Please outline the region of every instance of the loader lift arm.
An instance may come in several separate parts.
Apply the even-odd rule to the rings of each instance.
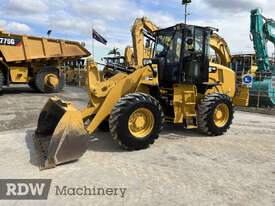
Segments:
[[[34,140],[36,151],[38,154],[38,160],[41,170],[55,167],[56,165],[74,160],[80,158],[87,149],[90,134],[92,134],[95,130],[110,114],[115,105],[121,97],[139,90],[138,89],[142,83],[142,79],[152,73],[150,67],[144,67],[130,74],[120,72],[106,81],[102,81],[95,61],[91,58],[87,59],[88,79],[88,92],[90,99],[88,107],[78,111],[70,102],[65,102],[56,97],[50,98],[42,110],[39,117],[37,129],[33,138]],[[89,123],[85,127],[84,123]]]

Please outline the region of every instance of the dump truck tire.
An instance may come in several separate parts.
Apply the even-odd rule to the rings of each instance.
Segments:
[[[0,92],[1,92],[5,82],[5,78],[4,75],[0,69]]]
[[[39,91],[36,85],[35,81],[29,81],[28,84],[28,86],[32,89],[36,91]]]
[[[136,150],[143,149],[149,147],[149,145],[154,143],[155,139],[157,139],[162,128],[163,118],[163,114],[162,109],[159,103],[156,99],[149,95],[141,93],[133,93],[125,96],[120,99],[115,105],[110,115],[109,120],[109,125],[110,131],[114,139],[127,150]]]
[[[45,67],[41,69],[40,69],[36,75],[35,79],[35,83],[38,90],[43,93],[56,93],[62,90],[64,86],[65,80],[64,74],[61,72],[59,75],[59,71],[57,68],[53,67]],[[54,79],[54,83],[50,83],[48,82],[49,78],[53,78]]]
[[[234,110],[232,102],[229,96],[226,95],[221,93],[210,93],[210,94],[203,98],[200,102],[198,106],[198,110],[197,119],[198,127],[201,132],[212,136],[221,135],[229,129],[233,119]]]

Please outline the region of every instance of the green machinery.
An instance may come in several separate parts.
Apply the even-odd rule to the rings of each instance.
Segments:
[[[268,56],[267,42],[270,41],[275,45],[275,21],[267,18],[262,15],[259,9],[251,9],[251,14],[250,33],[251,31],[255,51],[256,53],[256,63],[258,67],[257,71],[255,72],[254,79],[251,90],[250,89],[251,103],[254,104],[258,100],[258,105],[271,106],[275,106],[275,89],[273,89],[271,84],[272,74],[274,77],[275,73],[274,65],[272,65]],[[259,91],[263,91],[262,98],[261,102],[259,102],[259,98],[257,98]]]

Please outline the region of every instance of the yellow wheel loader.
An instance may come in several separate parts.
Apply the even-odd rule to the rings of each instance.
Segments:
[[[202,132],[208,135],[221,135],[228,130],[232,122],[234,112],[232,100],[237,100],[238,104],[247,105],[248,101],[248,93],[246,89],[237,90],[235,82],[235,72],[225,67],[218,68],[214,65],[209,65],[209,44],[212,28],[182,24],[178,24],[168,28],[154,31],[155,45],[153,51],[153,58],[143,59],[143,67],[133,71],[129,74],[121,72],[107,80],[102,81],[95,62],[91,59],[87,59],[88,77],[88,92],[90,101],[87,107],[80,111],[75,108],[72,103],[66,102],[56,97],[50,98],[41,112],[34,138],[35,145],[39,161],[40,169],[52,168],[59,164],[79,159],[87,149],[89,137],[100,125],[108,123],[111,135],[121,146],[129,150],[145,149],[158,138],[164,121],[179,124],[186,128],[197,128]]]

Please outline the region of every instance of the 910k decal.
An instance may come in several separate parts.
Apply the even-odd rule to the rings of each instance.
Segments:
[[[0,37],[0,45],[15,46],[21,46],[22,44],[22,40],[21,38],[5,37]]]

